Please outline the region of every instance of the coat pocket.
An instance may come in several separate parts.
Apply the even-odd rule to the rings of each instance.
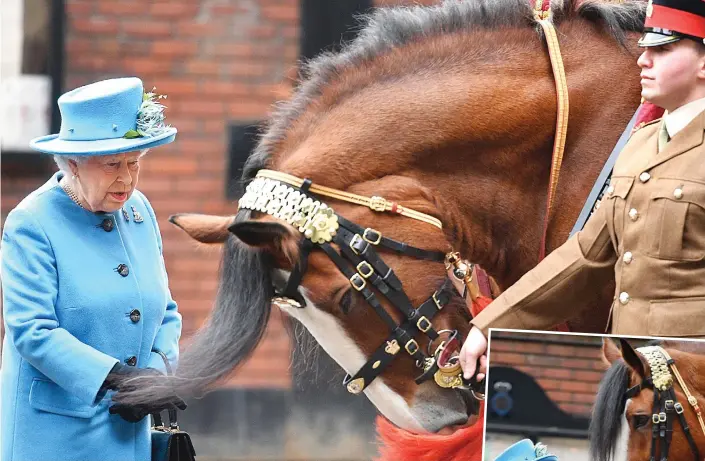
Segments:
[[[32,382],[29,397],[29,402],[31,407],[38,410],[61,415],[82,418],[90,418],[94,416],[98,409],[99,405],[92,406],[81,401],[52,381],[34,378]]]
[[[695,297],[666,300],[655,300],[650,302],[648,317],[648,334],[655,336],[678,337],[701,336],[705,336],[705,297]]]
[[[617,236],[621,235],[624,224],[624,219],[626,204],[626,199],[633,185],[634,181],[634,177],[614,177],[610,180],[610,184],[604,197],[601,202],[601,206],[607,206],[606,213],[608,231],[613,244],[614,248],[618,248],[619,242]]]
[[[651,194],[647,212],[645,228],[646,244],[646,254],[655,258],[680,261],[695,261],[702,260],[705,256],[705,185],[698,183],[675,179],[659,179],[655,189]]]

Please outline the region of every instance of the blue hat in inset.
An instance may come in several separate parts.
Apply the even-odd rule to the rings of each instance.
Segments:
[[[142,81],[135,77],[104,80],[78,88],[64,94],[57,100],[62,117],[60,133],[32,139],[29,146],[38,151],[50,154],[88,156],[115,154],[150,148],[169,143],[175,139],[177,129],[164,124],[163,106],[159,103],[159,99],[154,93],[144,93]]]
[[[516,443],[509,447],[497,457],[494,461],[558,461],[558,458],[554,455],[549,454],[546,446],[538,442],[536,446],[527,438]]]

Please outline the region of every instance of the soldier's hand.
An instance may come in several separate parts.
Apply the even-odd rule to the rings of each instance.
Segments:
[[[481,381],[485,377],[487,370],[487,359],[486,355],[487,345],[487,340],[481,331],[477,327],[472,327],[461,349],[459,357],[460,364],[463,371],[464,379],[469,380],[474,376],[479,359],[480,369],[477,377],[477,381]]]

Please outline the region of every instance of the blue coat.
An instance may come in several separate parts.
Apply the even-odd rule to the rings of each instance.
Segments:
[[[64,173],[57,173],[45,184],[25,198],[7,217],[2,235],[1,266],[5,335],[3,347],[1,378],[1,461],[97,461],[146,461],[150,459],[149,416],[135,425],[109,413],[111,391],[101,397],[99,389],[116,361],[164,370],[162,359],[151,348],[161,349],[173,364],[177,361],[182,319],[170,294],[162,253],[162,242],[153,209],[142,193],[135,191],[124,207],[128,220],[121,210],[107,214],[92,213],[76,205],[57,183]]]

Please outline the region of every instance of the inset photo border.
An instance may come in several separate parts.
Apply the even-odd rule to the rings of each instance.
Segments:
[[[656,413],[657,436],[654,450],[659,460],[662,448],[668,445],[669,461],[677,455],[690,460],[694,459],[693,449],[684,434],[681,419],[687,424],[701,460],[705,452],[705,424],[698,417],[688,398],[692,396],[705,409],[705,340],[696,339],[606,335],[497,329],[490,329],[488,351],[489,365],[487,384],[483,461],[541,460],[602,461],[649,460],[652,448],[653,422]],[[656,392],[657,402],[654,408],[654,381],[663,389]]]

